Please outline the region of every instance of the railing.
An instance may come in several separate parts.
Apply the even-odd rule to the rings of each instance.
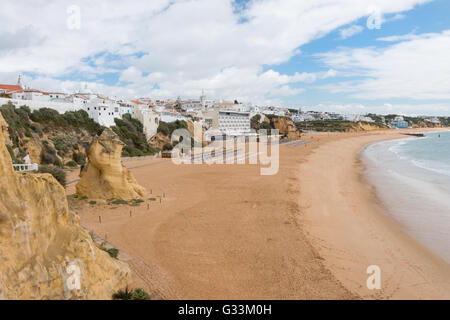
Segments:
[[[13,164],[13,167],[16,172],[36,171],[38,171],[38,164],[34,163],[32,164]]]
[[[159,153],[158,153],[154,155],[143,156],[129,157],[121,157],[121,161],[124,162],[131,161],[144,160],[151,159],[155,159],[159,157]]]

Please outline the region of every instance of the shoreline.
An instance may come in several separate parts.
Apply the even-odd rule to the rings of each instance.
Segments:
[[[389,216],[387,209],[378,197],[375,187],[369,182],[364,174],[365,167],[360,157],[363,150],[373,143],[404,138],[402,132],[379,132],[372,135],[361,135],[357,137],[348,137],[322,145],[309,157],[307,162],[302,165],[301,172],[305,181],[301,185],[302,191],[299,202],[303,205],[308,234],[313,245],[324,259],[327,267],[346,288],[365,299],[450,299],[450,265],[405,232],[401,226]],[[377,265],[381,268],[382,290],[367,290],[366,281],[369,276],[365,270],[372,265]],[[326,163],[325,175],[320,172],[331,155],[339,158],[339,165]],[[419,130],[428,132],[443,130]],[[320,198],[314,193],[320,192]]]
[[[331,175],[345,172],[353,174],[352,183],[363,185],[364,194],[352,194],[347,192],[348,183],[341,184],[344,201],[353,201],[355,206],[376,206],[376,199],[353,166],[362,167],[356,158],[359,149],[349,150],[346,142],[400,136],[400,131],[378,131],[355,133],[328,133],[306,134],[301,138],[313,142],[298,147],[292,146],[280,146],[280,170],[275,176],[261,176],[259,165],[197,165],[175,166],[169,161],[145,160],[125,163],[141,185],[152,191],[152,197],[165,194],[162,202],[146,201],[139,207],[119,206],[112,208],[105,204],[90,205],[86,202],[78,201],[74,209],[80,216],[82,226],[105,238],[132,258],[128,262],[134,273],[135,285],[166,299],[328,299],[449,298],[450,278],[447,265],[439,264],[440,260],[404,234],[394,237],[395,245],[391,252],[370,255],[366,258],[382,258],[371,264],[381,264],[383,290],[375,292],[362,289],[366,282],[366,259],[357,259],[364,256],[356,244],[366,243],[368,248],[376,253],[381,240],[390,241],[400,228],[379,210],[378,215],[341,217],[359,226],[360,232],[353,232],[351,224],[315,218],[322,216],[311,214],[311,209],[321,211],[325,206],[340,207],[334,202],[318,200],[313,195],[328,192],[332,196],[339,187],[339,177],[316,175],[324,167]],[[313,160],[319,155],[342,143],[348,148],[338,147],[340,161],[330,161],[329,157]],[[370,229],[372,238],[365,240],[365,232],[373,223],[379,227]],[[396,269],[407,269],[406,275],[396,273]],[[68,194],[75,192],[73,183],[67,189]],[[415,294],[410,294],[408,287],[414,289]],[[102,223],[98,222],[98,215],[102,215]],[[342,230],[337,235],[333,230]]]
[[[426,138],[416,139],[397,139],[371,143],[367,145],[360,151],[359,156],[365,167],[364,176],[367,183],[373,186],[380,201],[380,205],[385,209],[387,215],[398,223],[404,231],[424,246],[449,263],[450,259],[449,243],[450,217],[447,213],[450,208],[446,200],[449,196],[450,188],[448,184],[448,173],[444,175],[433,168],[419,166],[415,164],[418,158],[406,158],[397,154],[396,150],[401,146],[411,146],[423,144]],[[444,131],[435,131],[431,138]]]

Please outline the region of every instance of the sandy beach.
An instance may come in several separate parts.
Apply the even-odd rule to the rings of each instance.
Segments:
[[[316,299],[450,299],[450,266],[403,232],[399,226],[388,218],[373,189],[362,177],[362,165],[358,159],[358,153],[367,143],[400,137],[399,130],[348,134],[325,134],[304,135],[301,139],[313,142],[299,146],[280,145],[280,168],[277,175],[261,177],[258,165],[175,165],[168,159],[143,160],[125,163],[141,185],[152,193],[140,206],[93,204],[80,200],[71,201],[72,207],[80,216],[82,225],[121,250],[134,272],[135,284],[163,299]],[[381,268],[382,290],[368,290],[366,268],[371,265],[377,265]],[[75,182],[67,186],[67,195],[75,193]],[[78,171],[69,174],[68,182],[77,180]]]
[[[324,264],[347,289],[357,294],[362,298],[375,299],[450,299],[450,266],[442,259],[433,254],[412,238],[402,231],[401,227],[391,220],[386,214],[386,208],[378,200],[375,191],[362,175],[363,166],[358,157],[359,150],[369,143],[382,140],[405,137],[389,132],[344,138],[321,146],[309,157],[307,162],[301,165],[299,178],[301,187],[300,205],[303,209],[305,228],[313,245],[324,259]],[[380,268],[382,281],[381,290],[368,290],[366,284],[366,268],[374,264]]]

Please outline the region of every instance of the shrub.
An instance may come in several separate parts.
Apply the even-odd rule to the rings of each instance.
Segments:
[[[261,129],[266,129],[267,131],[267,135],[270,135],[271,133],[272,128],[270,124],[266,122],[262,122],[260,126]]]
[[[73,160],[80,165],[85,165],[86,163],[86,155],[84,153],[80,152],[74,152],[73,155]]]
[[[138,206],[143,202],[145,201],[141,199],[134,199],[132,200],[131,200],[129,204],[131,205],[129,206]]]
[[[72,139],[69,137],[54,137],[56,138],[52,138],[52,140],[54,144],[56,150],[66,152],[71,148],[72,144]]]
[[[251,129],[253,129],[257,131],[260,129],[260,123],[261,115],[257,114],[258,115],[253,116],[250,121],[251,127]]]
[[[30,110],[28,107],[24,106],[16,109],[12,103],[8,103],[0,107],[0,111],[8,125],[8,130],[10,138],[13,143],[13,147],[19,147],[19,139],[25,135],[31,138],[32,134],[30,128],[31,123],[29,118]]]
[[[66,185],[66,175],[65,171],[55,166],[49,165],[40,165],[39,168],[38,172],[41,173],[50,173],[64,188]]]
[[[115,300],[150,300],[150,296],[146,291],[141,288],[137,288],[133,290],[130,290],[127,286],[124,290],[121,289],[112,295],[112,299]]]
[[[118,205],[119,204],[128,204],[128,201],[120,199],[109,199],[108,202],[110,204]]]
[[[112,295],[112,299],[115,300],[131,300],[133,296],[133,291],[129,290],[129,288],[127,287],[123,290],[121,289]]]
[[[30,117],[32,121],[41,123],[52,122],[53,122],[60,125],[67,125],[67,123],[63,121],[59,114],[56,110],[48,108],[40,108],[42,109],[35,110],[31,113]]]
[[[158,127],[157,132],[161,132],[163,134],[167,136],[171,135],[176,129],[183,129],[181,128],[187,129],[187,123],[184,121],[177,120],[174,122],[168,123],[161,121],[160,122]]]
[[[105,247],[105,243],[103,243],[98,247],[102,250],[106,252],[113,258],[117,259],[117,257],[119,253],[119,249],[115,248],[107,248]]]
[[[58,158],[56,158],[54,162],[54,165],[60,168],[64,167],[62,165],[62,164],[61,160]]]
[[[60,161],[56,155],[56,150],[52,147],[49,145],[48,141],[43,140],[43,147],[41,151],[41,163],[44,164],[51,164],[60,165]]]
[[[35,124],[31,124],[31,127],[30,125],[31,130],[39,135],[39,137],[42,137],[43,135],[41,128],[37,125]]]
[[[133,157],[140,156],[144,156],[145,154],[144,152],[133,146],[127,146],[123,149],[122,154],[124,156],[128,156]]]
[[[132,298],[134,300],[150,300],[150,295],[145,291],[141,288],[136,288],[133,293]]]
[[[69,167],[73,167],[72,168],[77,166],[77,163],[76,162],[71,160],[72,161],[68,161],[65,165]]]
[[[108,253],[112,258],[116,258],[116,260],[119,253],[119,250],[116,248],[109,248],[111,249],[107,249],[106,252],[108,252]]]
[[[123,143],[127,146],[123,147],[122,156],[135,156],[152,155],[158,152],[159,150],[149,145],[146,137],[143,131],[143,126],[141,122],[136,119],[131,118],[130,114],[125,114],[122,119],[114,119],[116,125],[111,128],[120,138]]]
[[[9,153],[13,163],[17,163],[17,160],[14,153],[13,149],[11,145],[6,145],[7,149]]]
[[[50,123],[54,126],[58,127],[62,127],[83,128],[89,131],[93,135],[94,135],[104,128],[92,119],[90,119],[87,112],[83,110],[72,111],[68,111],[63,114],[60,114],[55,110],[48,108],[40,108],[42,109],[36,110],[29,114],[32,121],[40,123]]]

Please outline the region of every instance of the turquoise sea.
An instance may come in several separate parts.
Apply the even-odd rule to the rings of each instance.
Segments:
[[[375,186],[378,196],[389,213],[409,234],[450,263],[450,131],[426,133],[424,138],[408,138],[374,143],[366,147],[362,152],[362,158],[366,166],[366,175],[370,182]]]

